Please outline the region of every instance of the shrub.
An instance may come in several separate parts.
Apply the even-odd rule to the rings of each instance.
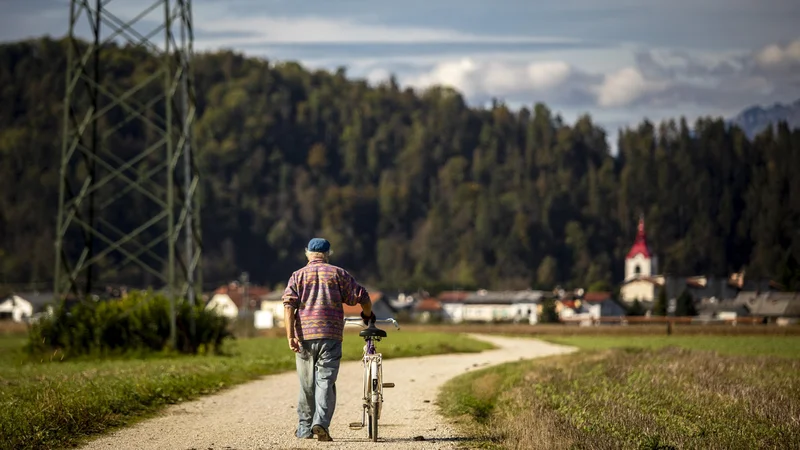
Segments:
[[[97,302],[88,300],[70,304],[62,302],[55,309],[52,315],[43,317],[31,326],[28,349],[34,353],[59,350],[66,356],[87,355],[103,355],[168,350],[170,342],[170,300],[164,295],[151,292],[134,291],[124,298]],[[231,336],[226,318],[197,305],[193,309],[186,300],[179,299],[176,303],[176,322],[177,350],[183,353],[193,353],[218,352],[224,340]],[[194,333],[190,332],[192,317],[195,323]]]

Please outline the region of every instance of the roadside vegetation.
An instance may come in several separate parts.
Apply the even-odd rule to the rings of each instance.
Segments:
[[[668,449],[689,448],[722,449],[800,448],[800,358],[798,337],[733,337],[695,336],[690,339],[670,337],[603,338],[587,337],[549,338],[550,341],[583,347],[573,354],[508,364],[469,373],[450,381],[442,391],[439,400],[444,412],[458,421],[488,448],[597,449]]]
[[[24,349],[27,339],[25,335],[4,334],[0,338],[0,449],[60,448],[73,445],[88,437],[151,415],[167,405],[185,401],[265,375],[294,369],[294,358],[283,337],[264,337],[229,341],[224,344],[219,355],[211,354],[202,356],[172,355],[159,352],[143,354],[126,354],[111,358],[97,358],[86,355],[63,360],[58,352],[33,356]],[[450,334],[436,333],[411,333],[402,330],[390,333],[380,346],[385,358],[460,352],[476,352],[490,348],[489,344]],[[345,335],[343,360],[356,360],[360,358],[363,344],[356,333],[349,332]]]
[[[61,358],[90,355],[95,356],[105,356],[134,353],[138,354],[166,351],[170,345],[171,324],[170,315],[170,301],[167,296],[149,291],[134,291],[123,298],[99,302],[83,301],[69,305],[63,301],[55,307],[53,314],[43,316],[34,323],[29,332],[28,350],[34,354],[50,352]],[[193,354],[219,351],[225,340],[232,337],[230,321],[225,317],[208,310],[201,304],[191,307],[187,301],[179,300],[175,309],[176,351],[180,353]]]

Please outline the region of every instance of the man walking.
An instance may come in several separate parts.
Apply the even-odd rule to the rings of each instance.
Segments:
[[[341,359],[344,322],[343,304],[353,305],[360,304],[362,308],[361,316],[365,323],[375,320],[368,292],[345,270],[329,264],[330,244],[326,239],[315,238],[310,240],[306,249],[307,265],[292,274],[282,297],[284,306],[284,320],[289,346],[296,354],[296,366],[300,381],[300,390],[297,410],[299,423],[295,433],[298,438],[312,438],[316,434],[318,441],[332,441],[329,432],[329,428],[336,404],[336,390],[335,386]]]

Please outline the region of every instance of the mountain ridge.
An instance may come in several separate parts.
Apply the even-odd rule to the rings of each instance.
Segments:
[[[800,98],[791,103],[775,103],[770,106],[755,105],[745,108],[741,112],[731,119],[729,119],[729,123],[736,125],[743,129],[748,137],[751,139],[771,125],[773,126],[782,121],[786,121],[790,128],[796,128],[800,127]]]

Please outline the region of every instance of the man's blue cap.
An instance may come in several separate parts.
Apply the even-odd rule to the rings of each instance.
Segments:
[[[307,250],[311,252],[322,253],[327,253],[330,249],[330,243],[326,239],[320,238],[313,238],[308,242]]]

